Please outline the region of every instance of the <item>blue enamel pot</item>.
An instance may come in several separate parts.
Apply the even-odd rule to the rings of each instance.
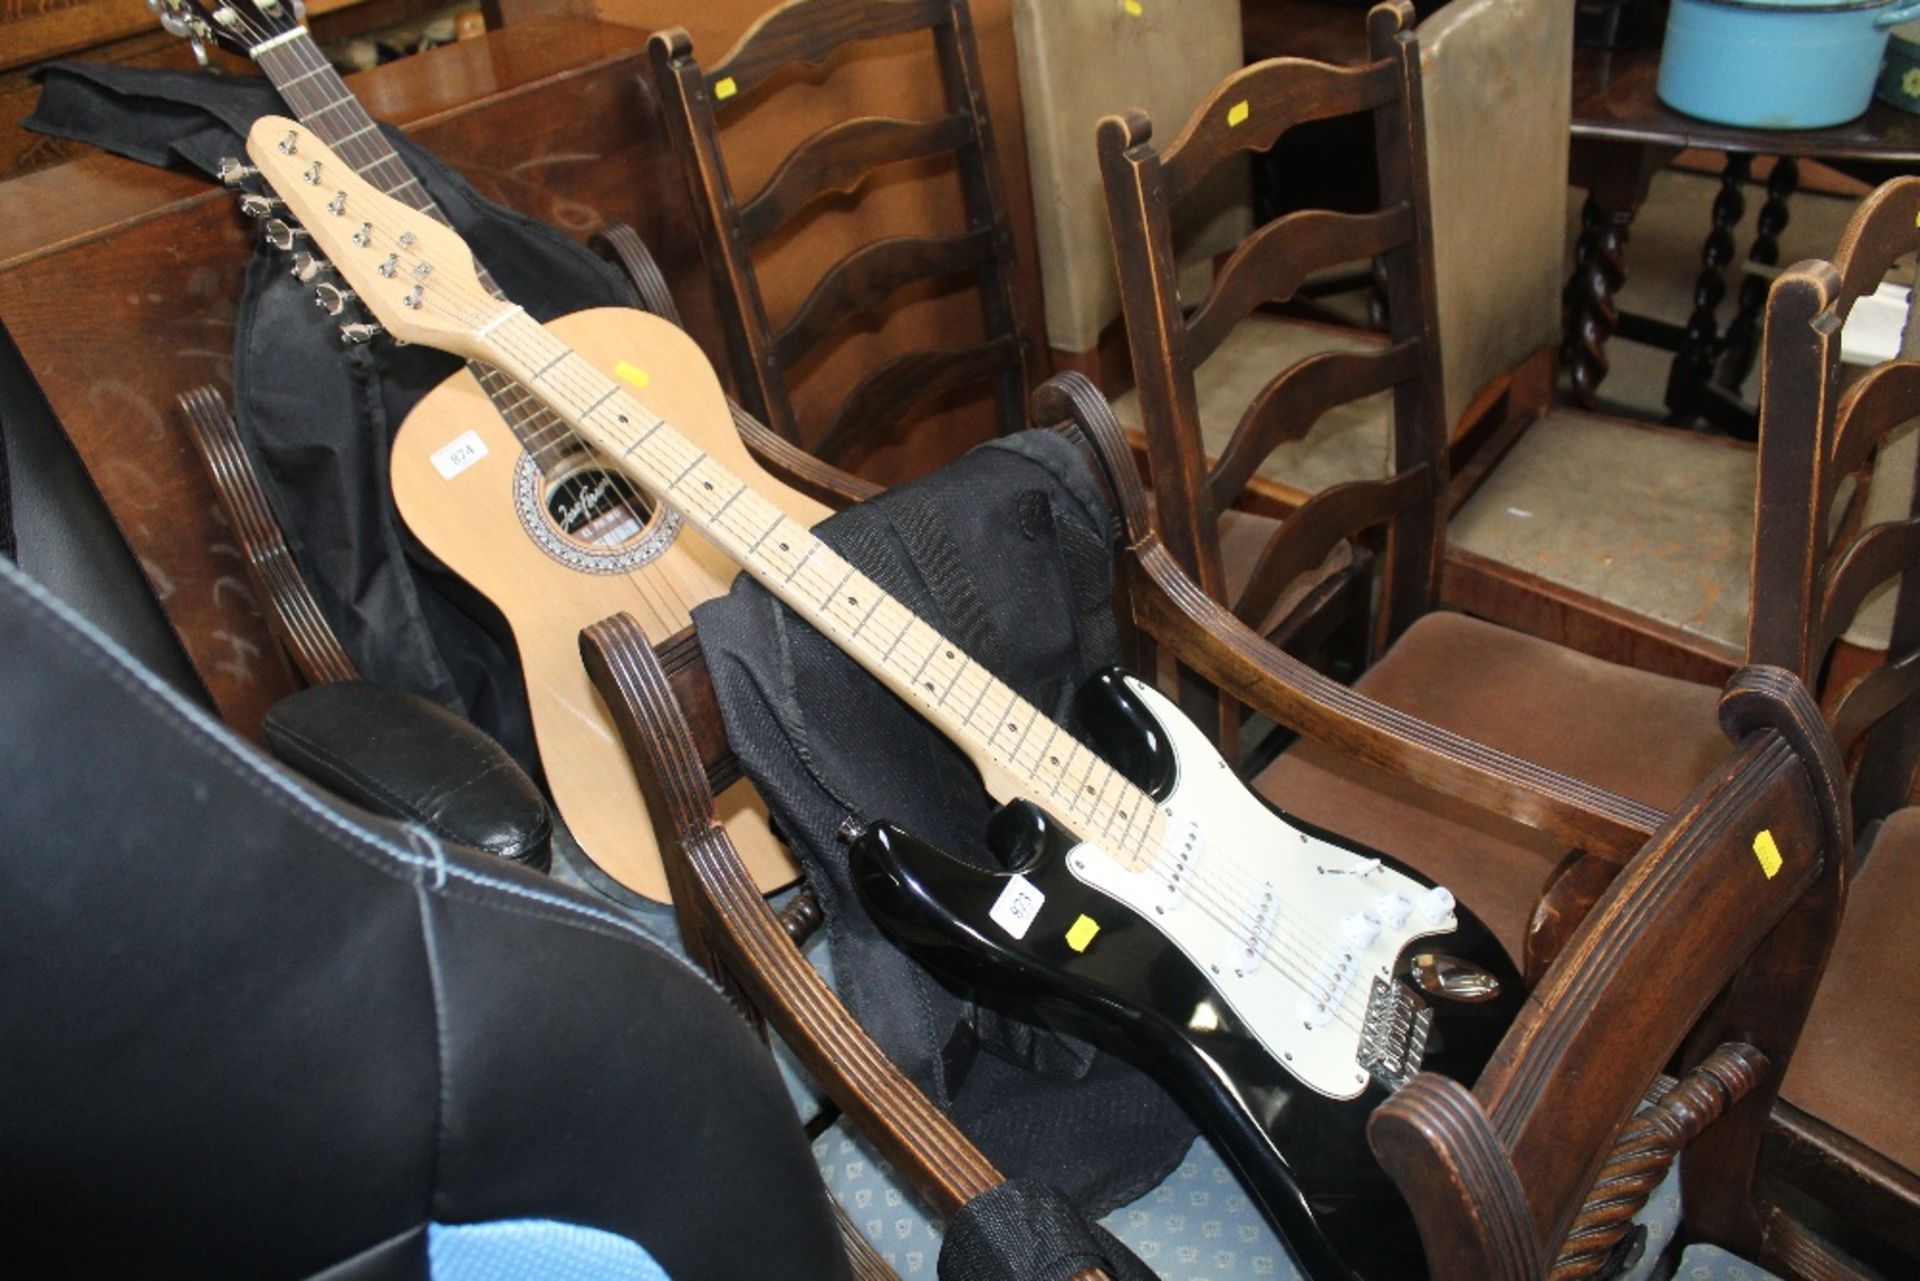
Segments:
[[[1839,124],[1861,115],[1869,104],[1891,26],[1920,16],[1920,0],[1845,0],[1839,3],[1806,3],[1801,0],[1672,0],[1657,86],[1660,99],[1680,112],[1725,124],[1768,129],[1812,129]]]

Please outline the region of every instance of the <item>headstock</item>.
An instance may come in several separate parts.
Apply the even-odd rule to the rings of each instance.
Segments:
[[[492,296],[480,283],[470,250],[458,234],[429,215],[392,199],[363,180],[305,127],[285,117],[269,116],[258,119],[248,134],[247,150],[259,177],[275,194],[242,198],[256,203],[248,212],[264,217],[267,237],[276,247],[292,251],[310,242],[312,253],[296,254],[292,269],[305,281],[322,269],[316,255],[329,261],[343,283],[321,285],[317,302],[336,316],[353,300],[370,311],[393,336],[470,357],[483,356],[483,340],[500,321],[517,309]],[[342,335],[358,342],[379,331],[364,325],[347,324]]]
[[[210,41],[249,59],[262,44],[284,37],[300,26],[305,15],[305,0],[148,0],[149,7],[156,13],[164,30],[189,40],[201,64],[206,62],[206,46]]]

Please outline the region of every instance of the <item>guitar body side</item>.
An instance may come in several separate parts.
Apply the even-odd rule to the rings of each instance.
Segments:
[[[620,573],[598,572],[563,562],[529,532],[519,509],[531,485],[524,449],[471,373],[463,369],[429,393],[406,419],[396,436],[390,464],[394,501],[407,526],[431,553],[494,604],[509,623],[518,649],[544,772],[556,806],[576,840],[601,870],[630,890],[662,902],[670,895],[640,790],[611,719],[579,658],[579,630],[615,612],[628,611],[656,643],[688,626],[691,606],[725,592],[737,568],[692,527],[682,525],[654,558]],[[690,337],[663,319],[639,311],[599,307],[556,320],[549,328],[601,369],[625,371],[637,397],[803,524],[812,525],[828,513],[820,503],[783,485],[756,462],[739,437],[712,366]],[[797,868],[770,830],[759,798],[741,781],[719,798],[722,816],[757,885],[770,890],[795,880]],[[653,511],[646,534],[661,533],[664,513]]]
[[[1406,1206],[1370,1154],[1365,1121],[1389,1091],[1375,1080],[1357,1098],[1335,1099],[1305,1087],[1252,1034],[1206,971],[1147,918],[1074,875],[1069,862],[1080,837],[1023,801],[994,824],[1026,834],[1005,870],[982,871],[883,823],[866,829],[852,847],[856,883],[875,918],[928,964],[964,979],[1032,999],[1161,1076],[1233,1163],[1307,1274],[1317,1281],[1400,1281],[1425,1275],[1418,1236]],[[1183,801],[1219,816],[1263,859],[1301,858],[1295,831],[1374,857],[1380,855],[1275,814],[1232,776],[1204,736],[1167,706],[1160,714],[1119,679],[1104,674],[1088,684],[1077,710],[1094,748],[1177,813]],[[1394,964],[1403,979],[1412,955],[1437,950],[1469,961],[1499,978],[1500,996],[1476,1005],[1437,1000],[1422,1067],[1472,1084],[1511,1021],[1523,993],[1519,976],[1485,927],[1462,909],[1455,930],[1407,945]],[[993,916],[1016,873],[1036,889],[1038,904],[1018,938]],[[1264,823],[1250,826],[1241,806],[1259,807]]]

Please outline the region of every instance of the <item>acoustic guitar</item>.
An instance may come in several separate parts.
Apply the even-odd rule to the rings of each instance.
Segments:
[[[1281,817],[1243,787],[1204,736],[1155,690],[1118,673],[1096,678],[1079,696],[1087,744],[1046,716],[822,542],[701,441],[730,419],[716,376],[684,333],[648,318],[650,384],[635,388],[486,288],[458,236],[370,188],[292,121],[262,119],[249,135],[249,155],[367,306],[395,337],[452,351],[513,376],[663,507],[669,507],[956,743],[1002,806],[987,834],[1005,866],[983,871],[880,823],[853,838],[854,873],[871,910],[901,941],[949,970],[1052,1002],[1131,1046],[1171,1080],[1226,1152],[1313,1278],[1407,1278],[1423,1271],[1410,1215],[1367,1149],[1362,1128],[1372,1108],[1423,1068],[1475,1080],[1521,1000],[1521,982],[1490,935],[1449,893],[1382,857]]]
[[[579,629],[617,610],[627,610],[656,641],[687,627],[692,606],[725,591],[735,566],[667,507],[655,507],[566,423],[500,369],[472,360],[415,406],[396,434],[390,462],[394,501],[409,530],[439,561],[488,598],[506,619],[518,648],[538,748],[551,797],[574,838],[598,867],[623,886],[657,901],[670,897],[641,791],[578,653]],[[304,125],[369,185],[442,224],[444,216],[288,6],[276,0],[155,0],[165,27],[201,45],[213,41],[255,61]],[[551,327],[571,345],[640,388],[654,375],[641,353],[651,350],[652,332],[627,308],[597,308],[560,318]],[[763,804],[743,780],[719,797],[723,819],[762,890],[794,881],[798,869],[768,828]],[[731,420],[704,423],[698,442],[804,525],[824,517],[827,509],[768,474],[745,448]],[[295,256],[293,271],[317,287],[320,306],[342,316],[352,299],[311,256]],[[366,341],[375,328],[349,321],[342,330],[348,341]],[[481,287],[497,295],[495,282],[479,267]],[[270,217],[272,206],[257,201],[250,207]],[[224,175],[238,181],[238,163]]]

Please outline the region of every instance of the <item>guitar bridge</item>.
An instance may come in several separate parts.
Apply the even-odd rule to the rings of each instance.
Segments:
[[[1406,985],[1377,978],[1372,983],[1356,1058],[1359,1065],[1389,1091],[1398,1091],[1419,1070],[1431,1026],[1432,1010]]]

